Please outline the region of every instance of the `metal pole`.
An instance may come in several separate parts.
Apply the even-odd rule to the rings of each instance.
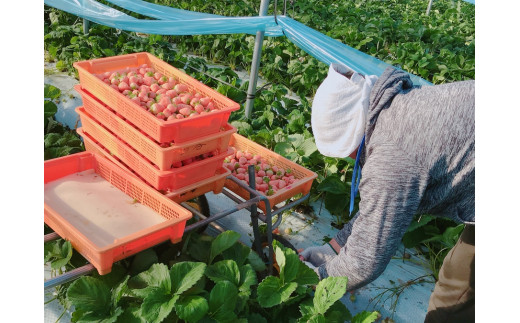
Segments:
[[[245,109],[246,117],[250,119],[252,112],[253,108],[257,82],[262,48],[264,35],[264,31],[258,31],[256,35],[254,50],[248,89],[247,94],[246,105]],[[268,7],[269,3],[269,0],[261,0],[260,8],[259,12],[259,16],[266,16]]]
[[[83,32],[84,34],[88,34],[90,26],[90,21],[85,19],[83,19]]]
[[[433,2],[433,0],[429,0],[429,3],[427,8],[426,15],[430,15],[429,14],[431,7],[431,6]]]

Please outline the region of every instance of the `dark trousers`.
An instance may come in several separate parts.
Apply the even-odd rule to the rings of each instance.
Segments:
[[[457,322],[455,323],[475,322],[475,227],[467,225],[463,231],[457,243],[447,255],[444,260],[439,273],[439,279],[435,286],[429,302],[428,311],[425,319],[425,323],[436,323],[440,322],[444,323]]]

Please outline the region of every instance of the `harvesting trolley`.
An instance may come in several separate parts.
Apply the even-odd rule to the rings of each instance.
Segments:
[[[195,203],[184,201],[179,204],[192,214],[197,221],[184,227],[183,231],[180,235],[197,230],[199,232],[209,225],[219,231],[225,231],[215,221],[244,209],[250,212],[254,242],[252,247],[264,260],[267,264],[267,274],[273,275],[274,254],[272,244],[273,239],[277,240],[283,244],[294,249],[286,240],[272,233],[280,225],[282,218],[281,213],[301,203],[309,198],[310,193],[306,192],[303,196],[280,207],[275,206],[271,207],[270,199],[254,189],[255,185],[255,174],[253,166],[249,166],[248,172],[249,180],[249,185],[231,175],[225,177],[226,187],[223,187],[221,193],[235,203],[234,206],[213,215],[209,214],[208,203],[204,193],[196,197],[190,196]],[[90,261],[88,253],[79,251],[90,262],[85,265],[44,281],[44,289],[46,290],[68,282],[89,274],[96,270],[101,274],[105,274],[110,271],[105,263],[104,270],[100,270],[98,263]],[[55,240],[62,237],[55,231],[44,236],[44,242]],[[126,253],[122,252],[121,256],[110,260],[109,269],[113,263],[136,253]],[[259,227],[259,220],[265,223],[267,228],[265,235],[261,234]],[[148,248],[168,240],[163,238],[145,246],[141,250]],[[88,151],[64,157],[74,157],[84,154],[94,154]],[[135,175],[127,172],[128,180],[138,179]],[[109,159],[96,155],[104,164]],[[239,188],[240,195],[227,187]],[[181,241],[178,233],[176,239],[169,239],[173,242]],[[258,210],[260,202],[263,212]],[[120,169],[112,160],[110,163]],[[56,162],[60,158],[48,162]],[[264,252],[266,243],[268,247]],[[272,219],[277,216],[276,221]],[[77,249],[73,242],[73,247]]]

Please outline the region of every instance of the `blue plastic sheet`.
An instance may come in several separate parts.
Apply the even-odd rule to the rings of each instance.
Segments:
[[[46,5],[59,9],[96,23],[123,30],[152,34],[171,35],[233,34],[250,34],[254,35],[259,31],[264,31],[267,37],[286,36],[289,40],[309,54],[328,65],[332,63],[342,63],[356,72],[368,75],[381,75],[386,68],[391,65],[384,62],[329,37],[286,16],[273,16],[229,17],[183,10],[154,4],[139,0],[107,0],[117,6],[153,19],[137,19],[122,12],[93,0],[43,0]],[[431,83],[415,75],[410,74],[412,81],[417,85],[431,85]]]

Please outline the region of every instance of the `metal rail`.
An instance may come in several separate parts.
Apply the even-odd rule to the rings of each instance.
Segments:
[[[250,178],[250,186],[245,185],[244,183],[233,176],[226,177],[233,181],[250,193],[250,199],[243,201],[232,194],[228,189],[224,188],[222,193],[238,204],[233,207],[228,209],[214,215],[207,217],[198,210],[186,203],[181,203],[182,206],[190,211],[201,220],[185,227],[184,234],[207,225],[210,225],[222,233],[224,229],[214,222],[228,215],[243,209],[249,210],[251,214],[251,218],[253,226],[254,240],[253,246],[259,255],[263,254],[262,250],[258,220],[265,222],[267,226],[268,258],[268,272],[271,276],[273,272],[273,267],[274,253],[272,245],[272,230],[278,226],[282,220],[281,213],[307,199],[311,195],[308,194],[279,208],[275,208],[274,212],[271,212],[271,207],[268,199],[253,188],[255,185],[254,166],[249,166],[248,171]],[[52,278],[44,282],[44,289],[46,290],[71,281],[85,275],[89,274],[96,269],[91,263]],[[45,235],[43,240],[46,242],[61,238],[57,233],[53,232]],[[257,203],[264,202],[266,206],[266,214],[257,211]],[[278,215],[277,221],[273,225],[272,220],[273,215]]]
[[[259,69],[261,55],[263,42],[265,33],[264,31],[258,31],[256,35],[251,68],[249,83],[248,87],[246,104],[245,109],[246,118],[250,118],[252,113],[253,108]],[[259,12],[259,16],[265,16],[268,10],[269,0],[261,0]]]

